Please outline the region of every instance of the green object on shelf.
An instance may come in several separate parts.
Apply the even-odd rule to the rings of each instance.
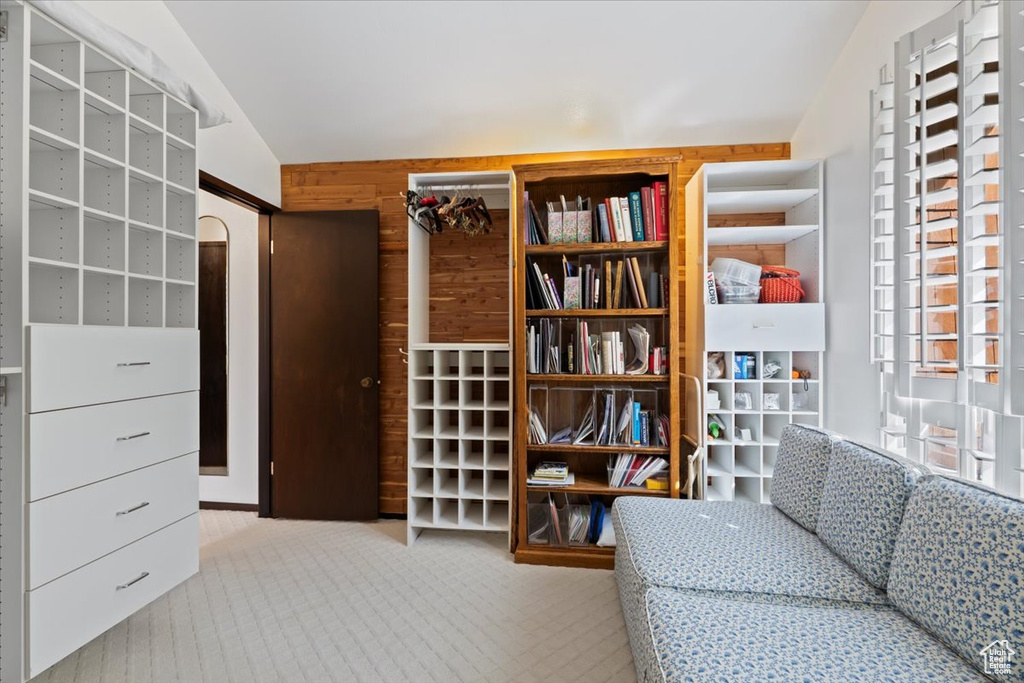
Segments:
[[[708,422],[708,435],[716,439],[724,437],[725,428],[723,423],[717,415],[710,415]]]

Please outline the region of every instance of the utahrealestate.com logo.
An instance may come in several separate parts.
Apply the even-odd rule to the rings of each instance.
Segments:
[[[984,672],[990,675],[1001,676],[1010,675],[1013,664],[1012,658],[1016,653],[1010,646],[1009,642],[1005,639],[994,641],[979,651],[984,660]]]

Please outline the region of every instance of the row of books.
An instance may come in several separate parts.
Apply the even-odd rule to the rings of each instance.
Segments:
[[[631,325],[627,331],[632,343],[632,354],[627,357],[621,331],[608,331],[590,335],[590,322],[575,320],[575,334],[569,334],[563,350],[561,340],[555,336],[555,323],[546,319],[528,322],[527,333],[527,373],[533,374],[625,375],[667,374],[668,359],[666,346],[651,346],[651,335],[647,328],[639,324]]]
[[[653,411],[643,409],[640,403],[627,398],[620,409],[616,404],[614,392],[604,392],[599,425],[597,420],[595,398],[592,397],[578,424],[566,426],[553,433],[549,433],[547,425],[536,409],[531,408],[528,420],[528,438],[530,444],[557,444],[590,445],[608,446],[612,445],[657,446],[668,446],[670,434],[668,417],[663,414],[655,416]]]
[[[546,202],[546,221],[543,220],[528,192],[524,193],[526,204],[524,208],[527,225],[527,244],[664,241],[668,239],[668,187],[666,182],[659,181],[630,193],[625,197],[609,197],[598,203],[595,210],[590,199],[579,196],[574,200],[566,200],[565,195],[560,195],[559,200]]]
[[[644,456],[636,454],[618,454],[609,458],[608,469],[609,486],[618,488],[636,486],[642,486],[650,479],[668,469],[668,463],[665,459],[654,456]]]
[[[527,322],[527,373],[535,374],[621,375],[668,374],[668,355],[666,346],[652,346],[650,331],[638,322],[626,329],[633,346],[628,363],[622,331],[614,330],[591,335],[589,322],[581,320],[571,321],[576,332],[568,334],[564,345],[560,333],[565,328],[566,322],[539,319]]]
[[[563,296],[559,289],[554,277],[543,271],[537,262],[527,257],[527,278],[526,305],[529,310],[569,310],[582,309],[659,308],[664,307],[668,297],[667,281],[664,275],[658,272],[650,272],[645,283],[637,257],[626,257],[616,264],[614,279],[612,275],[612,261],[605,261],[603,277],[599,269],[591,264],[584,264],[581,268],[562,257]]]

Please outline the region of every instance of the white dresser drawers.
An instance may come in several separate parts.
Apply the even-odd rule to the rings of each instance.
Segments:
[[[34,414],[28,416],[28,500],[33,501],[199,450],[199,404],[198,391],[151,398]]]
[[[28,567],[27,588],[31,590],[198,511],[198,453],[193,453],[32,503],[28,507]]]
[[[706,347],[709,351],[728,350],[761,351],[784,349],[794,351],[822,351],[825,347],[825,333],[824,304],[806,303],[802,304],[731,304],[711,305],[705,306],[705,333]]]
[[[27,337],[27,412],[31,413],[181,392],[196,391],[199,387],[199,332],[193,329],[152,329],[29,325]]]
[[[27,594],[28,626],[29,677],[34,676],[168,591],[198,571],[199,539],[199,521],[196,513]]]

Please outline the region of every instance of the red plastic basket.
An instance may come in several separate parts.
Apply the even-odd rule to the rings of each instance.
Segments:
[[[760,282],[761,288],[760,303],[797,303],[801,301],[804,295],[804,291],[800,283],[798,271],[777,266],[763,266]]]

